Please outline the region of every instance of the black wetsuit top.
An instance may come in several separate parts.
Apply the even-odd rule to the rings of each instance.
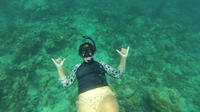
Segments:
[[[76,72],[76,76],[78,81],[79,93],[81,93],[95,88],[103,86],[107,86],[108,84],[107,85],[105,74],[106,72],[101,64],[95,61],[93,61],[89,63],[83,62],[77,70]]]
[[[113,77],[118,78],[122,75],[120,73],[120,69],[115,69],[108,65],[103,62],[98,62],[93,60],[92,62],[88,63],[84,62],[80,64],[77,64],[72,71],[71,75],[67,77],[65,77],[61,79],[60,80],[62,84],[65,88],[68,87],[73,84],[74,80],[77,79],[78,81],[78,86],[79,90],[78,92],[79,94],[85,92],[89,90],[103,86],[107,86],[108,85],[106,79],[105,73],[107,73]]]

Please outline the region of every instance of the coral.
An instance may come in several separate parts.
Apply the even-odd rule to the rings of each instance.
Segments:
[[[178,93],[178,92],[173,89],[172,89],[165,87],[160,87],[158,88],[151,88],[149,91],[149,103],[152,109],[160,112],[185,112],[184,106],[181,100],[182,99]]]
[[[39,11],[44,10],[48,8],[45,0],[37,0],[31,1],[33,0],[28,0],[26,1],[24,7],[25,5],[24,9],[27,10],[34,10]]]

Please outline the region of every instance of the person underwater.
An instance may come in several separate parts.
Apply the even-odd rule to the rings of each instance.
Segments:
[[[97,61],[94,59],[94,55],[96,52],[96,45],[93,39],[87,36],[82,37],[89,40],[93,43],[87,42],[86,42],[80,45],[79,50],[79,55],[83,60],[83,62],[79,64],[75,65],[70,75],[68,76],[67,77],[62,67],[65,61],[65,59],[53,59],[52,57],[52,60],[55,64],[58,71],[59,76],[59,80],[64,88],[67,88],[71,86],[77,79],[78,83],[78,98],[76,102],[77,110],[79,112],[119,112],[119,105],[117,100],[116,95],[109,86],[107,82],[105,74],[107,74],[106,73],[115,78],[120,78],[125,71],[126,60],[128,55],[129,49],[129,45],[126,50],[126,48],[121,48],[121,51],[117,50],[116,51],[120,54],[121,58],[120,64],[119,65],[117,69],[116,69],[102,61]]]

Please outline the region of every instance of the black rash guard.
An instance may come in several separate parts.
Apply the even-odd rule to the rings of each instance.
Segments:
[[[122,71],[118,68],[119,69],[115,69],[108,65],[103,62],[92,61],[88,63],[84,62],[80,64],[77,64],[72,71],[72,74],[71,72],[70,76],[59,79],[64,87],[66,88],[73,84],[74,80],[77,79],[78,83],[78,92],[79,94],[85,92],[89,90],[103,86],[107,86],[108,85],[106,79],[105,73],[107,73],[112,76],[116,78],[120,78]]]
[[[103,86],[107,86],[108,85],[106,81],[105,72],[106,72],[103,68],[103,66],[99,63],[95,61],[93,61],[89,63],[83,62],[77,70],[76,73],[76,77],[78,81],[79,93],[82,93],[89,90],[99,87]]]

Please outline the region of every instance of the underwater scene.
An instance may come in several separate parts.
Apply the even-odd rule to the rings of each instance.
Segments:
[[[106,79],[109,86],[116,95],[117,101],[119,105],[119,112],[200,112],[200,14],[200,0],[0,0],[0,112],[77,112],[76,102],[78,97],[78,83],[76,80],[69,88],[63,88],[60,83],[58,72],[54,63],[52,60],[57,58],[66,59],[63,68],[66,76],[69,76],[74,66],[83,62],[83,60],[79,55],[79,46],[83,43],[89,41],[81,37],[84,35],[90,37],[96,42],[96,52],[94,56],[95,60],[102,61],[110,65],[114,68],[117,68],[120,62],[120,54],[115,51],[124,48],[130,47],[126,62],[126,67],[125,71],[120,78],[114,78],[106,74]],[[88,110],[83,112],[92,112]]]

